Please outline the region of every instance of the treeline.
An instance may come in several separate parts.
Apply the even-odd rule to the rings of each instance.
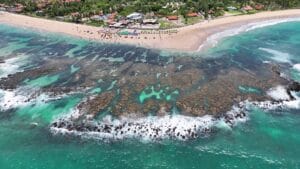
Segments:
[[[209,14],[214,16],[218,16],[223,15],[224,11],[229,6],[233,6],[239,8],[244,7],[242,6],[259,4],[264,5],[264,9],[269,10],[285,9],[290,8],[295,8],[300,6],[300,0],[231,0],[150,0],[82,0],[79,2],[65,2],[62,0],[52,0],[51,3],[46,5],[43,9],[44,14],[50,17],[60,16],[64,16],[75,12],[79,12],[83,16],[89,16],[95,14],[97,14],[101,12],[105,14],[114,12],[118,12],[119,15],[125,16],[133,12],[150,13],[161,16],[173,15],[175,14],[184,16],[188,13],[193,12],[201,12],[207,17]],[[0,0],[0,2],[5,4],[12,5],[16,3],[20,3],[26,6],[25,12],[34,12],[40,10],[38,4],[44,0]]]

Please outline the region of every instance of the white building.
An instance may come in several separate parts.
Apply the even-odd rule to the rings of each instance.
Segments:
[[[143,14],[135,12],[127,16],[127,19],[132,20],[142,20],[144,16],[143,15]]]

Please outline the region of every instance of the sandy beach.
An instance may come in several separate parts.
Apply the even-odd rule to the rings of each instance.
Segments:
[[[172,31],[176,30],[176,33],[161,33],[169,30],[156,31],[152,34],[141,34],[138,36],[120,36],[115,33],[119,30],[109,29],[109,39],[107,36],[103,36],[108,30],[104,28],[90,26],[78,24],[62,22],[38,18],[4,12],[0,13],[0,23],[42,30],[57,33],[62,33],[82,38],[89,40],[93,40],[105,42],[135,45],[150,48],[192,52],[193,51],[197,51],[209,37],[217,33],[227,30],[243,26],[252,23],[266,21],[276,19],[291,18],[300,17],[300,9],[292,9],[294,10],[270,11],[257,13],[257,14],[224,17],[208,21],[204,21],[197,24],[175,29],[168,31]]]

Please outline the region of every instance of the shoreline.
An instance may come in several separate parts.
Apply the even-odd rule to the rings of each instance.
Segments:
[[[243,15],[224,17],[208,21],[204,21],[196,24],[176,29],[178,33],[162,34],[142,34],[139,36],[119,36],[116,34],[118,30],[91,26],[51,20],[40,18],[36,18],[28,16],[15,14],[4,12],[0,13],[0,23],[28,28],[32,28],[54,33],[61,33],[89,40],[106,43],[111,43],[137,46],[156,49],[177,51],[178,52],[198,52],[204,44],[204,47],[211,36],[247,25],[255,23],[278,19],[296,18],[300,17],[300,9],[290,9],[292,10],[273,11],[269,11],[248,15]],[[101,37],[103,32],[110,30],[110,39]],[[161,31],[169,31],[167,30],[156,30],[156,32]],[[173,28],[168,30],[174,30]]]

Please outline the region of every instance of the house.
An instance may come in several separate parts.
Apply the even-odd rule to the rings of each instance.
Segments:
[[[257,10],[261,10],[264,9],[264,5],[260,4],[258,4],[253,7]]]
[[[0,4],[0,11],[6,11],[6,5],[4,4]]]
[[[119,22],[109,25],[109,27],[116,28],[125,28],[127,25],[121,22]]]
[[[157,22],[157,19],[144,19],[143,22],[143,24],[157,24],[158,20]]]
[[[136,21],[141,20],[144,18],[143,14],[135,12],[131,14],[126,17],[127,19]]]
[[[167,16],[167,19],[171,21],[172,20],[178,20],[178,16],[174,15],[172,16]]]
[[[188,12],[187,17],[197,17],[198,15],[198,14],[194,12],[193,13],[189,13]]]
[[[242,10],[246,11],[250,11],[254,9],[252,7],[248,5],[248,6],[243,7]]]
[[[16,13],[21,13],[23,11],[24,7],[24,6],[20,4],[16,4],[14,7],[10,7],[6,10],[9,12]]]

